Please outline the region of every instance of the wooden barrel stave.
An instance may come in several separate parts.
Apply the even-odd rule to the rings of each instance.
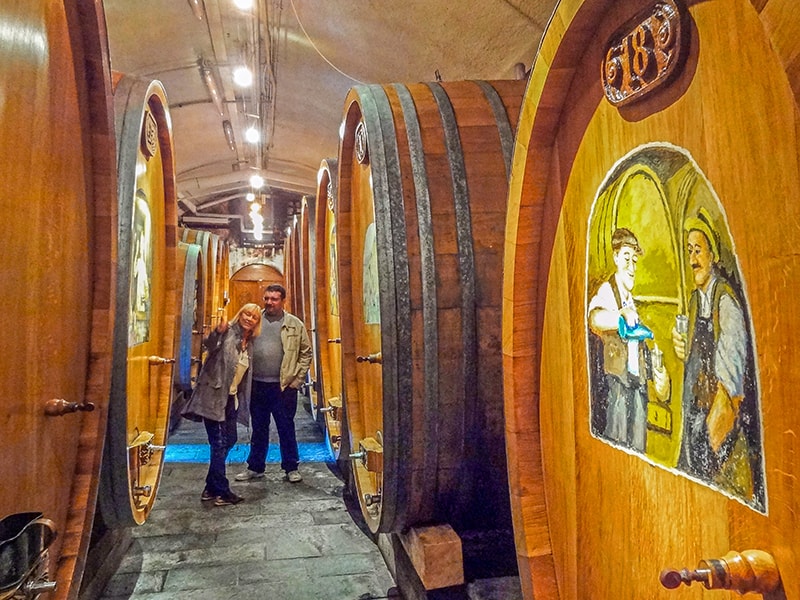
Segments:
[[[343,326],[343,343],[352,336],[358,348],[344,347],[346,402],[353,446],[368,432],[380,431],[384,440],[382,481],[357,471],[365,488],[384,489],[379,515],[362,508],[374,529],[388,531],[416,522],[449,521],[463,527],[484,526],[492,519],[474,509],[478,474],[489,473],[486,489],[505,489],[504,455],[484,451],[497,443],[481,444],[502,432],[499,371],[499,281],[505,176],[511,155],[504,156],[495,114],[481,87],[472,82],[432,84],[357,87],[347,96],[344,138],[340,152],[339,246],[348,257],[339,261],[342,281],[350,283],[349,297],[342,302],[344,312],[359,326],[365,321],[359,300],[364,252],[361,238],[368,224],[375,222],[379,270],[380,323],[355,330]],[[360,166],[355,158],[354,129],[363,118],[369,147],[369,167]],[[509,515],[507,497],[484,495],[492,504],[496,525]],[[508,104],[514,123],[522,94],[522,83],[511,84]],[[360,363],[347,374],[357,355],[366,355],[382,352],[382,365]],[[495,350],[495,358],[477,355],[479,338],[488,340],[484,346]],[[475,272],[493,273],[496,282],[478,285]],[[478,381],[478,373],[494,373],[494,380]],[[385,203],[386,198],[403,198],[403,202]],[[501,426],[493,432],[483,430],[488,425]],[[369,398],[379,398],[378,405],[369,405]],[[494,298],[495,306],[479,304]],[[413,403],[404,409],[398,399]],[[472,450],[473,439],[477,440],[479,450]],[[497,396],[497,403],[483,400]],[[501,201],[477,201],[485,197]]]
[[[720,557],[730,550],[757,548],[773,553],[784,583],[776,597],[792,598],[800,593],[794,574],[798,567],[798,529],[791,525],[800,497],[774,473],[796,474],[796,462],[786,457],[784,431],[797,429],[797,412],[788,408],[795,378],[774,363],[792,359],[794,344],[784,333],[793,329],[793,314],[782,309],[796,293],[797,263],[790,248],[797,244],[792,224],[797,216],[791,197],[798,180],[796,135],[797,105],[795,60],[787,54],[787,37],[796,36],[798,19],[778,3],[729,2],[713,7],[694,3],[689,9],[690,54],[681,72],[666,87],[638,103],[614,110],[602,96],[597,68],[606,51],[600,46],[639,11],[651,9],[646,3],[574,2],[560,4],[534,65],[518,133],[507,230],[504,329],[507,442],[520,571],[525,598],[695,597],[701,590],[663,590],[657,574],[666,566],[695,568],[700,559]],[[769,397],[761,395],[768,513],[760,515],[756,502],[723,493],[689,477],[670,460],[642,460],[639,454],[615,451],[590,435],[586,338],[587,264],[592,199],[613,164],[625,155],[657,140],[690,154],[715,191],[731,243],[736,242],[738,268],[747,285],[747,300],[761,374],[783,372],[779,377],[768,376]],[[767,255],[783,272],[779,293],[763,264]],[[754,225],[751,202],[759,197],[759,214],[782,214],[780,219]],[[768,195],[759,193],[765,181],[776,182]],[[758,64],[758,83],[752,81],[752,64]],[[664,349],[664,361],[672,358],[671,344]],[[718,592],[725,597],[739,597],[735,592]]]

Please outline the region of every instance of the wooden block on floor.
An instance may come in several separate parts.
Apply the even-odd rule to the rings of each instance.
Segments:
[[[399,534],[398,536],[409,558],[426,590],[430,590],[460,585],[464,585],[464,575],[461,539],[449,525],[438,525],[434,526],[412,528],[406,533]]]

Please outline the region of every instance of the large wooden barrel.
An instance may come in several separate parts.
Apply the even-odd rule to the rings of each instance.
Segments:
[[[224,294],[228,283],[221,283],[219,280],[230,277],[226,270],[226,247],[221,241],[219,235],[203,230],[183,229],[181,242],[198,244],[201,248],[202,262],[204,267],[203,288],[203,335],[207,335],[218,323],[225,309]]]
[[[177,274],[183,278],[180,288],[176,337],[176,352],[175,385],[178,390],[188,393],[193,389],[198,375],[201,358],[202,334],[202,324],[198,308],[202,302],[199,291],[202,286],[203,271],[201,249],[199,245],[178,242],[178,251]]]
[[[186,404],[196,383],[202,361],[203,341],[202,331],[204,270],[201,247],[196,244],[178,243],[176,276],[182,279],[177,295],[178,299],[175,346],[176,364],[173,374],[174,395],[170,412],[169,432],[173,432],[180,424],[182,411]]]
[[[752,549],[769,553],[757,559],[757,583],[766,598],[800,598],[800,505],[797,388],[796,299],[800,291],[800,205],[794,200],[800,183],[797,45],[800,17],[786,2],[738,0],[689,3],[597,0],[560,2],[533,66],[517,134],[506,233],[503,325],[507,447],[519,566],[525,598],[726,598],[750,588],[752,554],[728,555]],[[731,591],[706,592],[700,583],[685,587],[692,576]],[[780,573],[782,588],[769,592]]]
[[[10,342],[0,356],[2,407],[0,414],[0,437],[2,446],[0,512],[4,527],[25,513],[42,514],[58,535],[49,548],[49,562],[33,569],[32,578],[45,575],[58,584],[52,598],[76,597],[84,570],[95,508],[107,413],[112,356],[111,337],[114,316],[113,293],[115,277],[116,225],[114,135],[110,76],[104,16],[101,3],[59,3],[30,0],[3,5],[3,31],[8,32],[0,46],[0,153],[3,193],[0,215],[3,225],[3,265],[0,271],[1,325]],[[3,551],[2,593],[9,593],[9,572],[24,573],[35,564],[8,564],[8,557],[38,557],[39,545]],[[15,541],[32,540],[21,534]]]
[[[218,246],[217,251],[217,264],[215,286],[215,300],[217,304],[221,309],[226,319],[231,318],[239,308],[234,308],[234,312],[228,315],[228,306],[230,303],[230,279],[231,275],[230,268],[230,247],[228,241],[221,236],[217,236],[217,242]]]
[[[310,338],[314,337],[315,324],[314,309],[314,304],[316,300],[315,265],[315,244],[316,240],[315,227],[315,198],[303,196],[298,222],[300,285],[302,293],[299,315],[307,330]],[[317,362],[312,356],[312,362],[306,378],[305,390],[309,398],[311,414],[315,421],[320,421],[323,413],[318,413],[320,399],[317,390]]]
[[[336,224],[338,189],[337,159],[329,158],[322,161],[319,170],[315,206],[315,271],[314,330],[311,338],[316,366],[318,405],[324,417],[326,440],[335,459],[339,460],[342,448],[345,419],[343,400],[343,378],[341,356],[341,320],[339,294],[337,229]],[[345,442],[345,454],[348,447]]]
[[[364,516],[372,532],[395,532],[417,524],[448,523],[458,531],[511,528],[504,450],[501,366],[501,284],[502,242],[513,137],[524,88],[523,81],[474,82],[468,81],[406,85],[356,86],[345,100],[344,129],[339,155],[338,238],[343,364],[346,408],[352,451],[362,457],[351,462]]]
[[[302,300],[303,296],[302,287],[302,278],[300,262],[300,239],[299,218],[296,214],[291,217],[291,222],[287,229],[287,235],[284,241],[284,273],[286,292],[286,309],[293,314],[300,316],[302,312]]]
[[[165,91],[159,82],[123,77],[115,89],[118,171],[119,232],[115,327],[113,336],[114,362],[106,444],[101,475],[100,506],[105,524],[112,527],[140,524],[145,521],[155,501],[163,463],[172,393],[177,303],[176,282],[177,227],[175,173],[171,126]]]

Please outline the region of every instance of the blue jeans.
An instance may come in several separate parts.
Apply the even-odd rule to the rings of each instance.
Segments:
[[[247,461],[248,467],[252,472],[264,473],[269,440],[270,417],[274,418],[279,440],[281,459],[281,468],[287,473],[297,469],[299,461],[299,453],[296,438],[294,422],[297,406],[297,390],[289,387],[282,391],[279,383],[265,382],[253,380],[251,393],[250,408],[252,423],[252,431],[249,455]]]
[[[218,496],[230,493],[229,481],[226,476],[226,468],[225,463],[230,450],[237,442],[237,429],[236,422],[237,412],[233,395],[229,396],[225,410],[225,421],[215,421],[205,418],[203,419],[207,433],[210,447],[210,459],[208,473],[206,479],[206,488],[211,495]]]

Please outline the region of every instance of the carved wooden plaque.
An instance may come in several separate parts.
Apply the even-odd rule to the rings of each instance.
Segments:
[[[640,98],[658,87],[668,80],[681,60],[681,14],[675,0],[664,0],[655,4],[652,10],[633,21],[633,26],[623,28],[614,35],[610,41],[601,69],[603,87],[606,98],[615,106],[621,106]]]
[[[361,164],[368,164],[369,160],[367,141],[367,136],[366,127],[363,121],[357,125],[355,132],[355,152],[357,160]]]
[[[148,160],[156,154],[158,147],[158,126],[155,118],[149,110],[145,111],[144,121],[142,129],[142,139],[141,150],[147,160]]]

